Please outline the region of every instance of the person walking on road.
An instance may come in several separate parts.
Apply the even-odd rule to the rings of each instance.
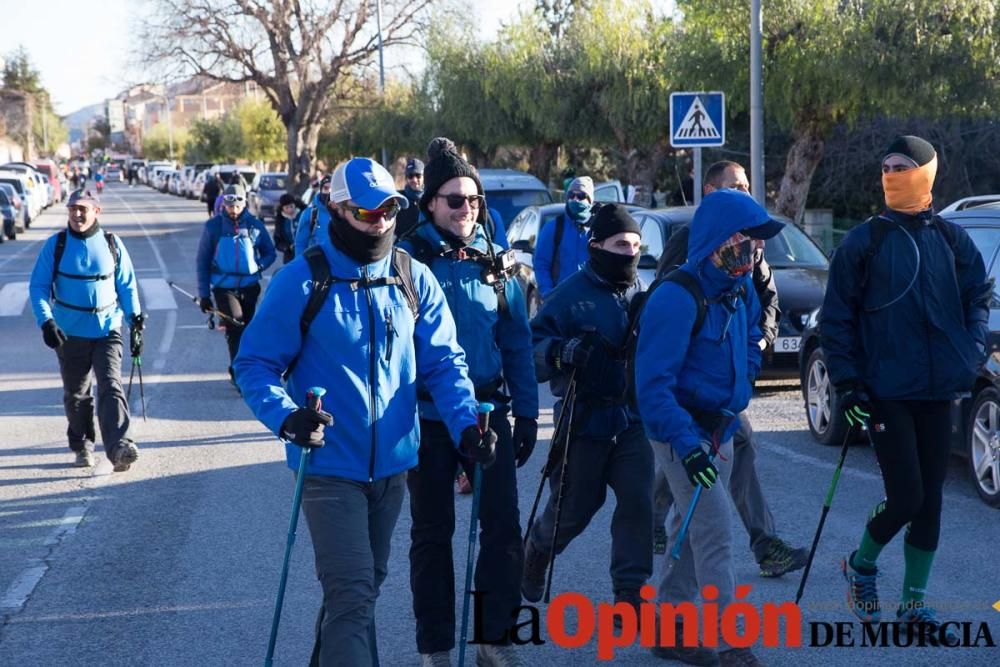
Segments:
[[[588,263],[552,292],[532,321],[537,376],[540,381],[549,380],[553,394],[566,401],[570,376],[576,384],[573,422],[564,427],[564,439],[553,443],[549,458],[551,492],[546,506],[527,536],[522,592],[527,601],[536,602],[542,598],[556,525],[555,554],[560,553],[581,533],[604,504],[609,486],[616,496],[616,507],[611,523],[611,576],[615,602],[634,604],[638,616],[641,599],[638,592],[652,574],[651,500],[654,456],[638,414],[627,403],[627,370],[622,352],[629,335],[629,304],[644,288],[637,273],[641,242],[639,226],[622,205],[606,204],[592,217]],[[556,508],[563,471],[555,466],[566,446],[568,450],[564,495],[557,521]],[[570,407],[562,404],[555,406],[555,415]]]
[[[234,383],[232,363],[237,354],[244,329],[254,316],[261,291],[260,283],[261,275],[276,259],[276,250],[264,224],[246,210],[246,193],[241,185],[227,185],[223,193],[224,212],[205,222],[197,254],[198,289],[201,309],[207,313],[216,308],[231,319],[226,321],[225,333],[230,361],[228,371]]]
[[[91,193],[79,190],[72,193],[67,202],[69,217],[67,227],[47,239],[34,265],[29,284],[29,294],[36,321],[41,328],[45,344],[57,352],[63,385],[63,402],[68,422],[67,435],[77,468],[95,465],[93,455],[96,438],[94,426],[94,400],[91,394],[91,370],[97,380],[97,418],[105,451],[116,472],[126,472],[138,458],[138,449],[129,434],[130,422],[129,407],[121,383],[121,365],[123,354],[122,321],[127,320],[133,330],[131,354],[136,357],[141,353],[144,316],[141,312],[136,275],[129,255],[121,238],[102,229],[98,221],[101,210],[99,199]]]
[[[707,195],[696,211],[691,226],[687,262],[651,292],[640,316],[635,362],[637,403],[658,463],[665,473],[679,511],[671,514],[670,547],[678,540],[682,514],[688,511],[697,485],[704,489],[676,561],[666,556],[664,574],[658,590],[659,602],[674,605],[693,601],[705,586],[712,585],[718,589],[718,608],[724,609],[734,600],[735,584],[732,562],[731,503],[728,490],[737,421],[731,421],[720,434],[726,414],[738,414],[747,407],[761,360],[760,306],[750,277],[755,249],[782,229],[782,223],[772,220],[766,210],[742,191],[722,190]],[[702,646],[655,647],[655,656],[697,664],[716,664],[754,667],[761,664],[749,649],[720,645],[719,653]],[[724,490],[713,489],[717,480]]]
[[[234,369],[245,400],[259,420],[285,441],[288,466],[296,470],[302,446],[313,447],[304,483],[303,506],[314,549],[316,570],[323,592],[311,665],[357,667],[378,665],[375,610],[379,589],[387,574],[391,540],[404,497],[405,473],[418,463],[417,381],[429,392],[446,430],[449,447],[480,463],[489,463],[496,438],[492,430],[482,432],[477,424],[475,393],[456,334],[455,324],[440,286],[428,268],[392,248],[395,215],[406,199],[397,194],[390,174],[368,158],[354,158],[335,169],[330,208],[331,224],[321,232],[319,245],[275,275],[254,321],[248,326]],[[301,326],[316,285],[313,262],[322,262],[334,279],[308,327]],[[304,408],[306,390],[313,386],[329,387],[328,414]],[[281,374],[291,367],[285,384]]]
[[[206,176],[205,184],[203,190],[203,197],[207,205],[207,213],[210,218],[216,216],[215,207],[216,201],[223,188],[221,177],[217,174],[212,174],[209,172]]]
[[[594,202],[594,185],[591,177],[584,176],[573,179],[566,191],[566,204],[564,213],[555,220],[543,226],[538,235],[534,255],[534,270],[540,297],[544,300],[558,284],[583,267],[589,257],[589,222]]]
[[[290,193],[283,193],[279,200],[274,223],[274,235],[273,240],[277,251],[283,253],[283,264],[287,264],[295,257],[294,244],[296,225],[299,212],[296,202],[296,198]]]
[[[886,498],[871,513],[858,546],[842,563],[851,610],[864,622],[879,622],[881,611],[876,582],[878,555],[905,525],[903,548],[905,566],[902,595],[895,620],[939,626],[935,611],[923,603],[939,538],[944,484],[950,453],[952,400],[969,395],[987,355],[991,290],[983,259],[965,229],[936,215],[932,207],[932,189],[939,161],[930,142],[915,136],[899,136],[891,142],[881,162],[885,207],[881,213],[851,230],[833,255],[820,321],[823,349],[831,380],[837,390],[837,405],[851,425],[866,425],[882,474]]]
[[[804,567],[808,556],[808,549],[792,547],[777,535],[774,519],[763,492],[756,468],[756,458],[758,447],[748,415],[744,412],[738,416],[739,428],[734,435],[734,454],[729,489],[735,506],[750,538],[750,546],[763,577],[777,577]],[[755,251],[752,281],[761,309],[760,327],[762,335],[760,347],[763,352],[777,336],[780,314],[777,289],[772,271],[766,260],[762,248]],[[749,183],[743,166],[731,161],[720,161],[711,165],[705,173],[704,195],[723,189],[737,190],[749,194]],[[654,548],[657,553],[665,553],[667,539],[665,525],[667,514],[674,500],[663,471],[658,468],[654,488]],[[690,227],[686,225],[672,234],[660,258],[656,275],[663,276],[686,262]]]
[[[294,239],[294,254],[299,257],[309,248],[321,242],[323,232],[329,225],[331,220],[328,206],[331,190],[331,177],[327,174],[320,181],[318,190],[309,206],[305,208],[299,216]]]
[[[477,171],[458,155],[455,145],[444,137],[430,143],[420,206],[429,224],[422,225],[401,245],[429,267],[441,285],[456,322],[459,343],[465,351],[477,400],[493,402],[497,408],[490,420],[498,438],[495,463],[483,471],[480,512],[481,546],[475,572],[475,588],[482,613],[475,633],[489,642],[478,645],[477,665],[511,667],[524,664],[510,645],[510,629],[519,604],[522,560],[516,469],[528,460],[537,438],[538,394],[526,304],[518,283],[498,268],[499,246],[491,245],[484,232],[485,198]],[[455,525],[454,488],[456,462],[465,466],[468,478],[473,479],[470,462],[456,455],[436,401],[432,401],[433,387],[422,385],[418,390],[421,438],[418,467],[407,475],[412,520],[410,560],[417,647],[424,665],[450,665],[450,651],[455,645],[455,594],[452,540]],[[511,412],[515,418],[513,432],[506,415]],[[505,385],[510,399],[501,391]]]
[[[404,237],[415,228],[420,218],[419,200],[424,188],[424,164],[420,159],[412,158],[407,161],[405,169],[406,186],[400,193],[407,198],[410,204],[408,208],[402,210],[398,216],[395,233],[398,240]]]

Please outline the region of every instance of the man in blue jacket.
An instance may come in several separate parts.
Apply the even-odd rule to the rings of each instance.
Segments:
[[[761,240],[777,235],[782,226],[747,194],[736,190],[721,190],[705,196],[692,221],[687,262],[679,268],[693,278],[700,294],[676,281],[665,281],[651,293],[641,315],[636,355],[636,392],[639,409],[659,465],[666,475],[678,511],[671,514],[670,550],[678,536],[681,519],[691,502],[695,485],[705,488],[683,544],[679,561],[668,558],[659,590],[659,601],[674,605],[695,600],[702,587],[713,584],[720,591],[717,603],[722,610],[734,599],[735,583],[732,565],[731,500],[728,494],[734,435],[739,425],[735,420],[712,442],[724,410],[737,415],[747,407],[761,360],[760,306],[750,277],[755,251],[761,247]],[[693,664],[760,665],[749,649],[720,646],[720,654],[699,646],[655,647],[657,657],[682,660]]]
[[[208,220],[203,230],[197,256],[198,287],[202,312],[208,312],[216,307],[241,325],[229,320],[225,322],[225,333],[230,359],[229,374],[235,385],[232,363],[237,354],[244,329],[254,316],[261,291],[260,283],[261,275],[276,259],[276,250],[263,222],[246,211],[246,195],[243,186],[236,184],[226,186],[223,195],[224,209],[222,213]]]
[[[498,269],[498,246],[488,244],[482,228],[485,211],[483,189],[477,171],[459,156],[452,141],[439,137],[430,144],[425,172],[425,189],[419,203],[429,224],[422,224],[405,244],[417,259],[427,264],[440,283],[456,322],[459,344],[464,348],[477,399],[497,405],[490,422],[497,433],[496,462],[483,473],[480,511],[481,545],[474,579],[480,610],[476,633],[490,643],[479,644],[477,665],[523,665],[509,643],[513,615],[520,603],[522,552],[515,467],[525,464],[534,447],[537,433],[538,396],[525,300],[517,282]],[[452,543],[454,528],[454,481],[456,454],[440,412],[433,387],[422,385],[418,393],[421,423],[419,466],[408,475],[412,519],[411,578],[418,647],[424,665],[448,665],[455,642],[455,595]],[[511,412],[515,418],[513,433],[506,416]]]
[[[136,277],[130,257],[121,239],[101,228],[98,219],[101,210],[98,198],[87,191],[77,190],[68,199],[69,218],[67,228],[50,237],[43,246],[30,277],[29,294],[36,321],[42,330],[44,343],[57,352],[64,390],[63,401],[68,423],[67,436],[78,467],[92,467],[95,440],[94,417],[94,400],[91,394],[91,369],[97,381],[97,417],[106,454],[117,472],[127,471],[138,458],[138,448],[129,436],[130,415],[120,376],[123,342],[121,331],[123,318],[127,318],[132,330],[130,350],[133,356],[141,355],[144,316],[141,312]]]
[[[851,426],[867,424],[883,479],[886,499],[871,513],[858,548],[842,562],[851,610],[865,622],[879,622],[876,561],[881,551],[905,525],[903,593],[895,620],[939,627],[934,611],[923,602],[939,537],[944,483],[950,452],[950,402],[971,392],[987,353],[991,289],[980,253],[964,229],[933,214],[932,191],[938,158],[931,144],[916,136],[899,136],[891,143],[881,164],[885,206],[881,214],[852,229],[834,254],[820,320],[821,342],[832,382],[837,389],[839,406]]]
[[[623,206],[612,204],[602,206],[592,219],[588,263],[553,291],[533,320],[536,371],[539,381],[549,380],[553,394],[565,400],[571,375],[576,380],[574,420],[569,427],[570,439],[554,443],[549,459],[551,492],[548,503],[527,537],[522,593],[527,600],[535,603],[542,597],[555,531],[556,503],[562,479],[561,452],[568,446],[566,482],[555,546],[557,555],[585,529],[596,512],[603,506],[609,486],[617,498],[611,526],[611,576],[615,602],[624,601],[640,609],[639,590],[652,573],[652,492],[654,457],[640,419],[627,402],[627,370],[622,353],[629,335],[629,306],[633,297],[644,288],[637,274],[641,242],[639,226]],[[570,406],[556,405],[556,415]]]
[[[253,323],[248,328],[234,366],[238,383],[254,414],[274,433],[285,440],[289,468],[296,469],[302,446],[314,447],[304,483],[303,508],[314,546],[316,567],[323,594],[312,665],[356,667],[378,665],[374,612],[379,589],[386,576],[391,538],[403,501],[405,472],[418,464],[417,381],[432,395],[449,448],[488,466],[496,440],[493,430],[482,433],[477,424],[475,393],[455,333],[455,325],[440,287],[428,269],[415,261],[410,265],[412,282],[406,286],[392,251],[395,214],[407,202],[395,192],[391,175],[368,158],[355,158],[335,169],[329,207],[331,221],[315,250],[328,265],[333,280],[324,303],[303,335],[300,324],[314,284],[308,256],[298,257],[276,275]],[[311,386],[329,387],[328,413],[301,407]],[[405,290],[412,287],[419,312],[415,320]],[[281,376],[291,366],[286,385]]]
[[[545,299],[559,283],[582,268],[588,259],[588,225],[593,205],[594,185],[590,177],[583,176],[574,179],[567,188],[565,212],[540,230],[535,246],[533,265],[540,296]]]
[[[294,253],[296,257],[304,253],[306,249],[320,243],[323,238],[323,232],[330,223],[330,216],[328,208],[331,188],[331,177],[327,175],[320,180],[319,190],[315,195],[312,202],[299,214],[294,241]]]

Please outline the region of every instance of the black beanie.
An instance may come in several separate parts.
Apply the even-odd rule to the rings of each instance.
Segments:
[[[468,177],[474,180],[479,194],[483,195],[484,191],[477,171],[459,155],[456,146],[449,138],[439,137],[431,141],[427,149],[428,161],[424,168],[424,189],[419,202],[419,208],[429,220],[431,216],[427,205],[445,182],[457,177]],[[481,222],[485,219],[485,206],[481,206],[477,220]]]
[[[278,206],[279,210],[285,206],[289,204],[295,204],[296,200],[294,196],[289,193],[285,193],[280,196]]]
[[[885,157],[894,154],[899,154],[912,160],[916,163],[918,167],[929,163],[934,158],[936,154],[932,145],[922,138],[911,135],[902,135],[895,138],[888,147],[885,153]]]
[[[617,234],[629,232],[640,234],[640,228],[638,224],[623,206],[612,203],[600,205],[590,221],[591,233],[591,241],[601,242]]]

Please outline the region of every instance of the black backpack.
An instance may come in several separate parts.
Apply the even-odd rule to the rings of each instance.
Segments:
[[[671,282],[681,286],[690,293],[696,304],[696,318],[689,337],[694,338],[704,324],[709,304],[719,302],[732,293],[727,293],[711,299],[707,298],[698,280],[691,274],[678,268],[657,277],[647,289],[633,298],[629,305],[629,323],[623,348],[626,376],[626,391],[625,400],[633,407],[637,405],[637,399],[635,391],[635,360],[641,314],[652,293],[663,283]],[[735,295],[742,300],[746,298],[746,287],[741,284]]]
[[[64,254],[67,238],[67,232],[65,228],[56,235],[56,242],[54,250],[53,265],[50,293],[51,298],[56,302],[65,307],[84,312],[98,313],[111,307],[118,303],[117,299],[111,304],[103,308],[83,308],[60,301],[55,295],[55,285],[58,275],[62,275],[67,278],[79,280],[91,280],[96,281],[111,278],[116,274],[120,264],[120,254],[114,235],[110,232],[102,232],[113,259],[114,269],[111,274],[82,275],[70,274],[59,271],[59,265]]]
[[[312,289],[300,319],[300,331],[303,344],[312,322],[318,314],[333,284],[341,282],[350,284],[352,290],[394,285],[402,291],[415,322],[420,318],[419,301],[412,277],[411,256],[404,250],[393,247],[392,268],[396,275],[374,279],[339,278],[331,275],[329,263],[321,246],[313,246],[305,251],[304,256],[309,265],[312,279]],[[297,354],[289,364],[283,375],[285,379],[290,375],[298,360]]]

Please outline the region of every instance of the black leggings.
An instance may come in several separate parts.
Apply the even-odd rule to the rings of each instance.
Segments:
[[[877,401],[872,404],[871,433],[885,488],[886,500],[877,507],[867,526],[869,533],[876,542],[887,545],[905,525],[909,524],[905,539],[910,545],[926,551],[936,551],[939,537],[943,490],[950,455],[950,401]]]
[[[253,318],[261,291],[259,283],[240,289],[225,289],[219,288],[213,289],[216,304],[219,311],[243,323],[243,327],[236,325],[229,321],[225,321],[225,334],[228,346],[231,364],[238,352],[241,338],[245,327]]]

